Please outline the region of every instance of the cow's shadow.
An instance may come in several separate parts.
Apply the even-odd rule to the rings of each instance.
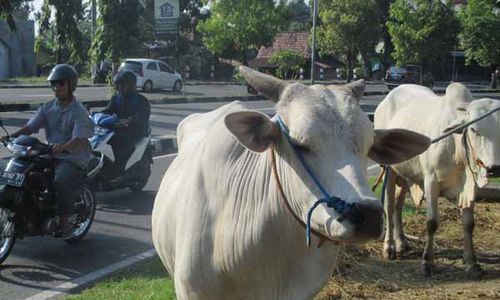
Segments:
[[[132,193],[124,188],[123,190],[101,193],[98,194],[97,201],[97,206],[96,210],[100,211],[120,213],[132,215],[151,215],[156,195],[156,191],[144,191],[136,193]]]

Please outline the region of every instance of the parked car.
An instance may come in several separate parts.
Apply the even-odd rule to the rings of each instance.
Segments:
[[[432,88],[433,82],[432,75],[428,74],[422,75],[422,68],[417,65],[406,65],[401,67],[393,66],[388,68],[385,75],[384,80],[388,88],[392,89],[401,84],[408,84],[410,83],[424,85]]]
[[[154,89],[170,89],[174,91],[180,91],[183,85],[182,76],[165,63],[159,60],[149,59],[127,59],[121,64],[119,69],[123,68],[134,72],[137,76],[137,87],[142,89],[143,92],[150,92]]]

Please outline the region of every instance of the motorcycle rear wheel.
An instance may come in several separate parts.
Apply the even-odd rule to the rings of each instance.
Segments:
[[[69,236],[64,239],[66,243],[72,244],[77,242],[81,240],[88,232],[91,226],[94,219],[96,207],[95,198],[93,191],[87,187],[84,187],[81,192],[80,197],[80,201],[82,201],[84,206],[84,212],[80,213],[85,217],[84,218],[73,231]]]
[[[142,191],[146,185],[149,179],[151,173],[151,169],[149,163],[146,168],[143,171],[141,179],[129,185],[128,188],[134,193],[138,193]]]
[[[13,248],[16,240],[15,231],[15,223],[11,218],[9,221],[9,216],[5,210],[0,209],[0,265],[6,260]]]

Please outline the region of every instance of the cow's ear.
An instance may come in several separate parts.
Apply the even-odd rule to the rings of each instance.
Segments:
[[[428,137],[415,132],[403,129],[391,129],[387,130],[375,130],[374,142],[368,154],[369,158],[381,164],[388,165],[402,162],[422,153],[430,147],[430,140]]]
[[[444,132],[448,132],[466,123],[468,118],[468,114],[467,113],[462,111],[463,110],[459,110],[459,113],[457,118],[449,123],[447,127],[442,131]],[[462,128],[462,129],[456,132],[458,134],[462,134],[465,128]]]
[[[361,98],[364,94],[366,85],[365,81],[362,79],[360,80],[358,80],[345,85],[348,89],[350,89],[357,98]]]
[[[278,140],[280,135],[279,125],[276,123],[270,120],[268,116],[262,113],[254,111],[245,111],[241,112],[229,113],[225,118],[225,122],[226,126],[229,130],[244,147],[256,152],[262,152],[269,148],[270,145]]]

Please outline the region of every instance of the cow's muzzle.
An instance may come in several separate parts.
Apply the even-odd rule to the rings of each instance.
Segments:
[[[488,178],[493,177],[500,177],[500,165],[495,165],[497,166],[494,166],[487,168],[486,169],[487,176]]]
[[[383,230],[383,220],[384,212],[381,203],[373,200],[365,200],[356,204],[356,207],[363,217],[363,222],[355,225],[355,233],[356,239],[364,240],[373,239],[377,239],[381,237]]]

